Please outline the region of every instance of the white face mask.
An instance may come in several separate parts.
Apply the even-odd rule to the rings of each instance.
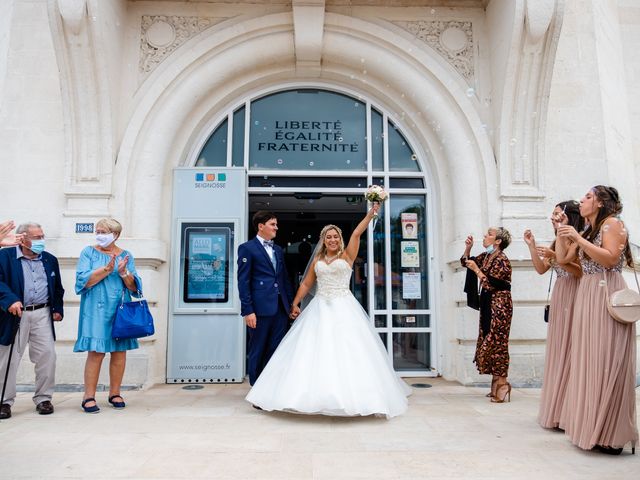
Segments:
[[[97,245],[103,248],[105,248],[115,241],[115,236],[112,232],[107,234],[97,234],[95,238],[96,240]]]

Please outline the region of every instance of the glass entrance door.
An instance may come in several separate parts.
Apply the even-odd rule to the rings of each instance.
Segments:
[[[395,370],[406,376],[437,375],[434,360],[434,329],[430,269],[427,200],[426,192],[409,189],[391,189],[390,200],[383,205],[378,220],[362,238],[351,281],[351,291],[370,317],[386,348]],[[277,214],[279,230],[275,242],[283,248],[288,272],[295,292],[298,287],[323,227],[331,223],[341,228],[347,242],[352,231],[362,219],[367,207],[361,190],[325,193],[307,188],[301,193],[286,191],[286,187],[271,186],[265,191],[254,186],[249,196],[249,220],[257,210],[268,210]],[[286,177],[268,178],[277,185],[285,181]]]
[[[380,222],[376,227],[373,234],[373,258],[375,285],[373,292],[375,325],[392,356],[394,369],[408,374],[436,372],[432,359],[433,341],[432,309],[431,304],[430,260],[427,254],[428,248],[426,194],[392,194],[388,202],[385,222]]]

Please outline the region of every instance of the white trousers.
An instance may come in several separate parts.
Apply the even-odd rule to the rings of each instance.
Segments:
[[[18,332],[15,341],[10,366],[4,401],[5,404],[13,405],[16,394],[16,378],[19,365],[28,344],[29,347],[29,355],[31,362],[35,364],[35,393],[32,399],[36,405],[46,400],[51,400],[55,385],[55,377],[56,355],[53,334],[50,317],[50,307],[45,307],[34,311],[23,311]],[[7,363],[9,358],[10,346],[0,346],[0,392],[6,373]]]

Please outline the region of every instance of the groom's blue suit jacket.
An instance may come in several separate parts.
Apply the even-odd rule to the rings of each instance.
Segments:
[[[274,316],[278,310],[278,302],[282,302],[285,311],[289,312],[291,303],[293,299],[293,291],[287,276],[282,249],[277,244],[273,247],[276,258],[277,269],[274,271],[273,265],[269,256],[259,239],[257,237],[240,245],[238,249],[238,287],[241,304],[241,315],[245,316],[254,313],[258,316]]]

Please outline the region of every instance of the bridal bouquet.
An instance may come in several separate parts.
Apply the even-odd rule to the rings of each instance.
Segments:
[[[368,187],[365,196],[366,200],[370,202],[375,202],[382,203],[388,198],[389,194],[385,191],[383,187],[376,185],[372,185]]]
[[[389,195],[387,191],[385,191],[383,187],[376,185],[370,185],[364,195],[367,201],[373,203],[373,202],[382,203],[388,199]],[[377,222],[378,214],[376,213],[373,220],[373,227],[374,229]]]

